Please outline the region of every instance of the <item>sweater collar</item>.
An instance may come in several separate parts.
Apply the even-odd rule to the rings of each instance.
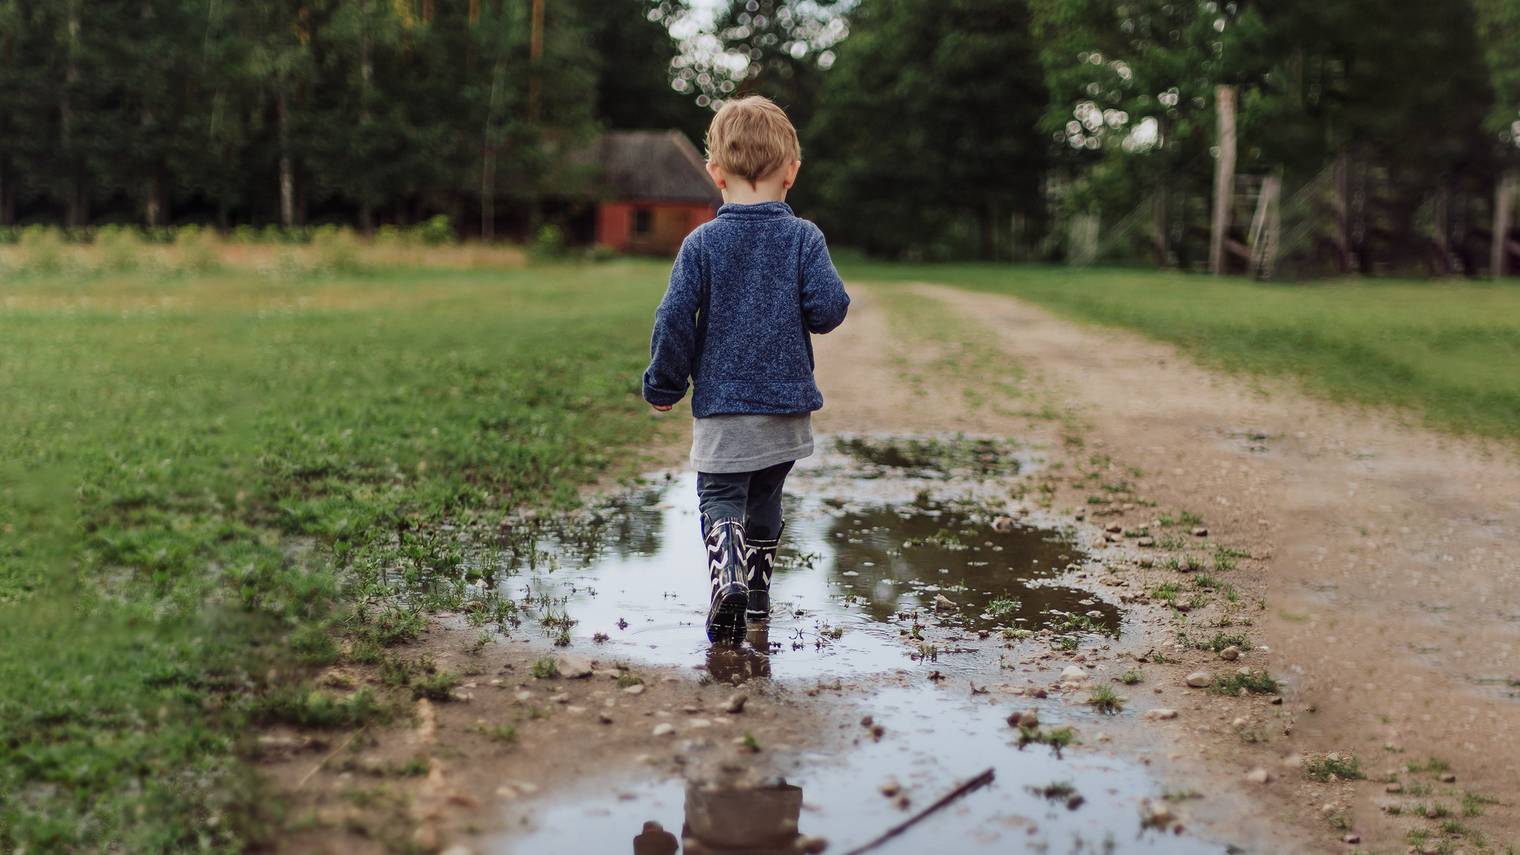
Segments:
[[[724,203],[718,210],[718,217],[745,219],[765,219],[795,216],[789,205],[782,201],[768,201],[752,204]]]

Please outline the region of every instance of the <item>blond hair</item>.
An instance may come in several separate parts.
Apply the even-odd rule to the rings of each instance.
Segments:
[[[749,96],[725,103],[714,116],[707,132],[706,143],[708,160],[730,175],[744,178],[753,184],[794,161],[800,160],[800,145],[796,131],[783,109],[769,99],[761,96]]]

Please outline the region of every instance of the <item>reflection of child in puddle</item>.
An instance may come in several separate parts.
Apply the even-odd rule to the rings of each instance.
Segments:
[[[797,838],[802,801],[802,788],[781,782],[769,786],[746,788],[720,787],[712,784],[688,783],[685,794],[685,820],[682,833],[686,855],[702,855],[706,853],[743,853],[747,855],[792,855]],[[677,855],[681,844],[657,822],[648,821],[633,842],[634,855]]]

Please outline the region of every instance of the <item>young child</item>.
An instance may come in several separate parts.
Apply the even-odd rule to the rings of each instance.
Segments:
[[[656,312],[649,367],[643,378],[643,396],[658,411],[669,411],[692,383],[694,424],[692,453],[711,587],[706,625],[709,641],[743,641],[748,621],[767,621],[772,567],[783,528],[781,501],[783,483],[795,461],[813,453],[810,413],[823,405],[812,375],[814,364],[810,335],[828,333],[844,321],[849,301],[818,226],[796,217],[784,200],[801,167],[798,134],[782,109],[763,97],[747,97],[726,103],[715,115],[707,132],[708,171],[725,198],[716,218],[688,234],[675,261],[668,290]]]

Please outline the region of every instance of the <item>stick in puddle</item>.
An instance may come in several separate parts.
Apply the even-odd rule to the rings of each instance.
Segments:
[[[994,778],[994,768],[988,768],[977,776],[963,783],[937,801],[898,825],[888,830],[878,837],[867,843],[844,854],[846,855],[858,855],[877,849],[888,841],[906,831],[914,825],[960,798],[992,782]]]

